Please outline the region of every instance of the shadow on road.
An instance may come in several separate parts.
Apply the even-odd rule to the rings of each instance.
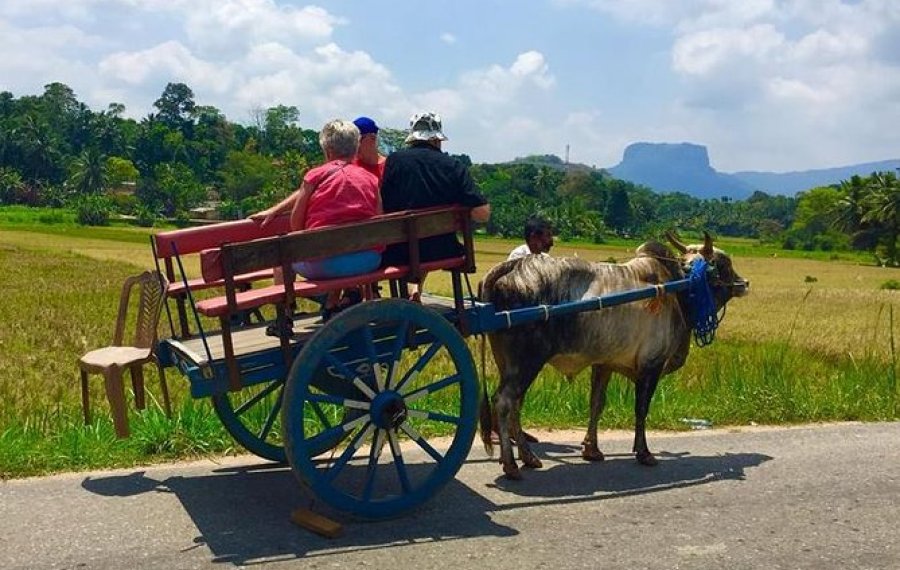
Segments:
[[[600,500],[711,483],[720,480],[743,480],[745,468],[757,466],[771,458],[765,455],[740,453],[712,456],[676,456],[660,453],[660,466],[650,469],[637,465],[631,456],[612,457],[602,464],[588,464],[567,448],[542,449],[538,444],[537,449],[545,459],[548,451],[561,453],[544,460],[544,469],[525,472],[525,480],[514,482],[498,479],[486,487],[506,491],[502,505],[496,503],[457,480],[452,481],[422,508],[397,519],[377,522],[366,522],[350,520],[314,501],[298,483],[288,467],[266,465],[219,469],[208,475],[193,477],[176,476],[157,481],[141,470],[127,475],[85,479],[81,485],[87,491],[105,496],[124,497],[150,492],[175,494],[200,532],[194,543],[208,547],[216,562],[246,565],[267,561],[326,556],[337,553],[395,547],[407,544],[491,536],[502,537],[518,535],[518,530],[493,522],[491,513],[546,504],[553,505]],[[309,506],[344,523],[346,527],[343,536],[329,541],[301,530],[289,521],[292,509]],[[485,460],[474,459],[467,463],[481,463]]]

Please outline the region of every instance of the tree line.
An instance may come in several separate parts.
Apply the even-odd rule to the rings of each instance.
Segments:
[[[42,94],[17,97],[9,91],[0,92],[0,204],[72,207],[82,223],[104,224],[115,213],[135,216],[139,224],[151,225],[163,217],[186,223],[192,209],[214,200],[223,218],[237,218],[269,206],[295,189],[307,169],[323,161],[316,128],[303,128],[298,107],[282,105],[252,111],[246,124],[230,121],[217,107],[198,104],[191,89],[183,83],[169,83],[153,105],[154,110],[140,120],[124,117],[125,106],[114,102],[98,112],[79,101],[71,88],[59,82],[46,85]],[[650,189],[611,177],[606,171],[565,163],[556,156],[531,156],[500,164],[475,164],[464,154],[455,157],[464,162],[491,203],[493,215],[485,230],[492,235],[519,236],[525,219],[536,213],[550,219],[561,238],[602,241],[611,235],[652,236],[672,227],[687,232],[707,230],[719,235],[748,237],[790,248],[813,249],[860,249],[874,252],[883,263],[897,264],[897,235],[900,231],[900,189],[895,173],[874,173],[869,177],[855,177],[836,186],[812,189],[795,197],[773,196],[758,191],[746,200],[698,199],[684,193],[655,194]],[[378,141],[385,155],[400,147],[405,134],[401,129],[381,128]]]

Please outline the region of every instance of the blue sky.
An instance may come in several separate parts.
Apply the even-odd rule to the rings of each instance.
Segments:
[[[110,101],[125,104],[127,116],[145,117],[169,80],[189,84],[199,104],[218,106],[231,121],[250,123],[254,111],[277,104],[297,106],[302,126],[315,129],[330,118],[370,115],[383,125],[404,129],[414,111],[435,110],[443,116],[449,152],[469,154],[475,162],[499,162],[530,154],[564,155],[568,144],[572,161],[603,167],[616,165],[630,142],[692,142],[708,146],[713,167],[726,172],[745,170],[790,171],[900,158],[900,2],[893,0],[462,0],[373,2],[325,0],[317,4],[278,0],[6,0],[0,6],[0,88],[18,96],[42,93],[45,83],[66,82],[92,109],[103,110]]]

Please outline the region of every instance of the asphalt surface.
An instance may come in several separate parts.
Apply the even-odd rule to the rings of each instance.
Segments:
[[[0,569],[232,568],[450,568],[457,569],[589,568],[832,569],[900,568],[900,423],[807,426],[785,429],[723,429],[675,434],[651,433],[648,438],[661,463],[652,469],[638,465],[631,457],[629,433],[601,433],[601,448],[609,455],[605,463],[582,462],[576,432],[541,433],[536,450],[544,460],[544,469],[525,472],[523,482],[501,480],[499,466],[476,445],[456,479],[420,509],[394,520],[371,523],[338,517],[345,525],[343,536],[329,541],[291,524],[290,511],[311,501],[287,468],[271,466],[249,457],[97,473],[72,474],[0,483]],[[335,513],[316,504],[319,511],[336,517]]]

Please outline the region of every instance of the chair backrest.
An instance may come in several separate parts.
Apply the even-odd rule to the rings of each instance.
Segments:
[[[130,345],[141,348],[153,348],[157,338],[157,328],[166,290],[168,283],[164,275],[158,271],[146,271],[141,274],[130,277],[123,284],[113,344],[117,346],[123,346],[128,309],[131,297],[132,289],[137,285],[139,297],[138,310],[133,340]]]

